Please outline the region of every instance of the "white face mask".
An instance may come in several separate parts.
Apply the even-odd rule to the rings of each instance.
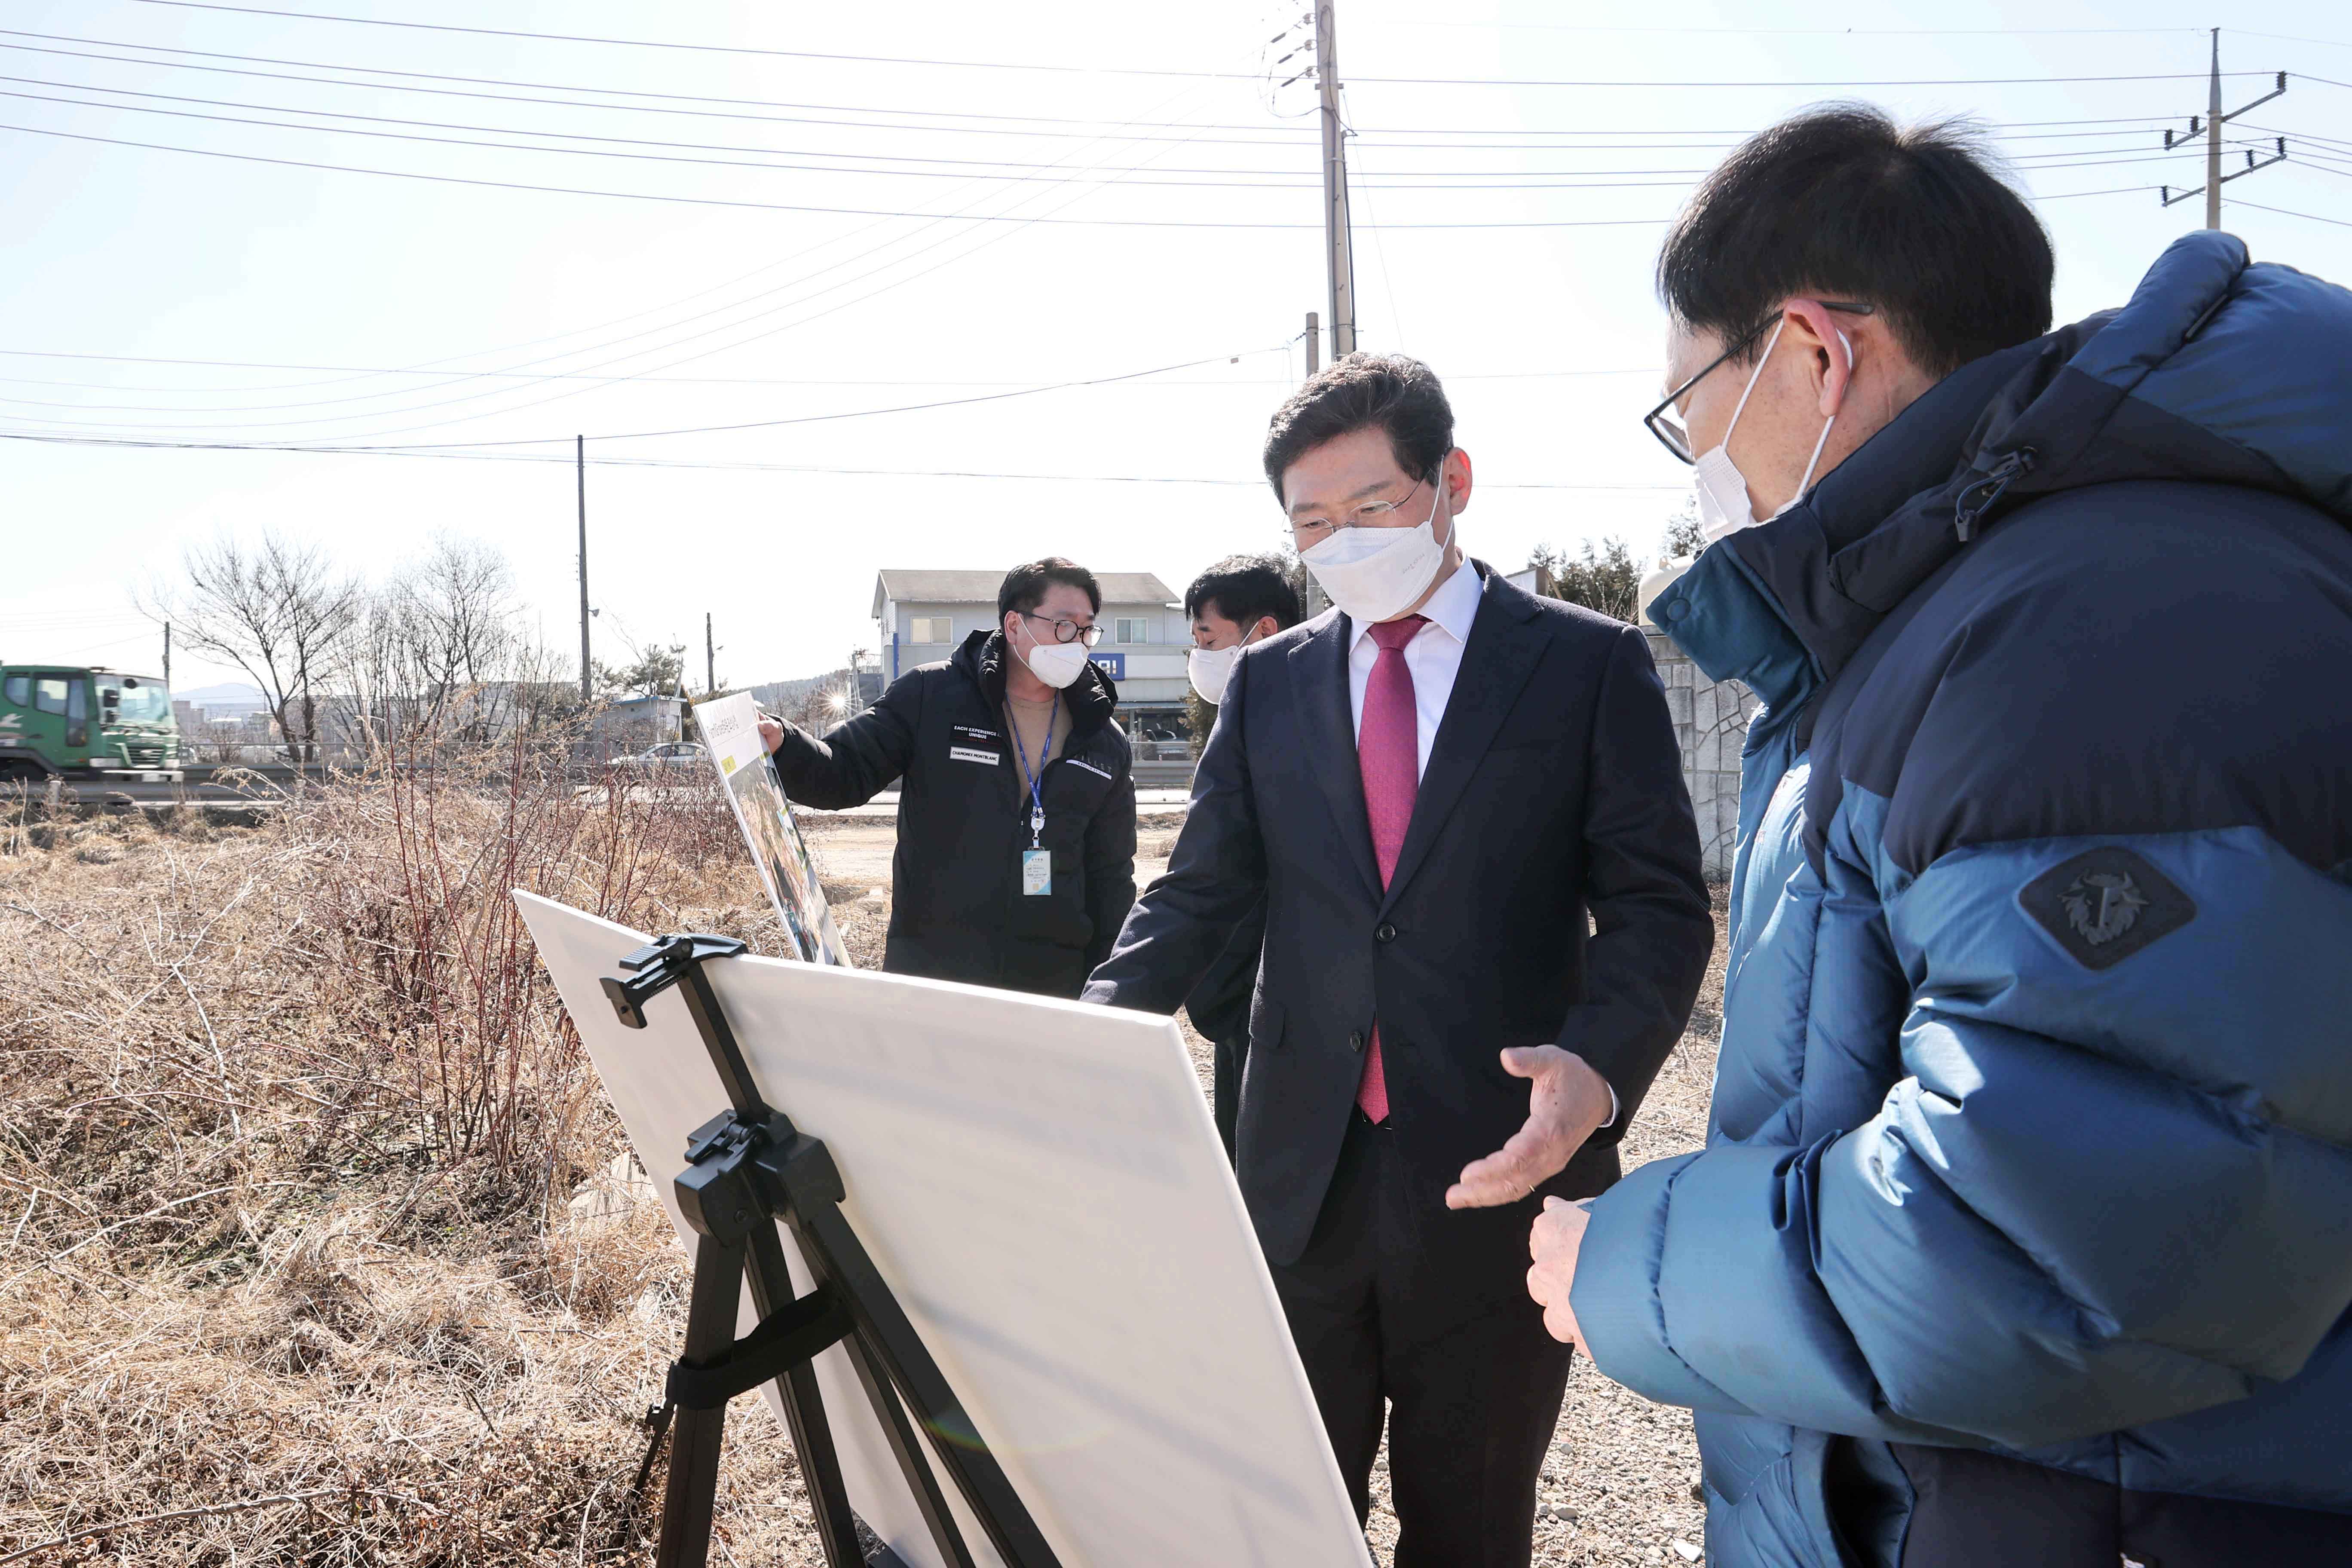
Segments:
[[[1445,552],[1433,531],[1443,495],[1442,474],[1436,484],[1429,519],[1411,530],[1344,527],[1299,556],[1336,606],[1356,622],[1377,625],[1404,612],[1426,593],[1444,561]]]
[[[1193,647],[1188,655],[1188,677],[1192,689],[1203,700],[1213,705],[1220,704],[1240,651],[1256,638],[1254,633],[1234,645],[1222,649]]]
[[[1023,655],[1025,663],[1034,674],[1049,687],[1058,690],[1068,688],[1079,679],[1089,663],[1090,652],[1082,642],[1047,643],[1037,640],[1033,633],[1026,630],[1027,621],[1021,623],[1031,645]]]
[[[1756,518],[1746,479],[1727,454],[1727,442],[1785,323],[1785,317],[1776,327],[1748,379],[1722,441],[1698,457],[1694,463],[1694,489],[1702,535],[1708,543],[1768,519]],[[1835,418],[1833,414],[1824,423],[1794,497],[1772,516],[1787,510],[1806,494]],[[1839,338],[1846,348],[1849,373],[1853,360],[1850,340],[1842,331]]]

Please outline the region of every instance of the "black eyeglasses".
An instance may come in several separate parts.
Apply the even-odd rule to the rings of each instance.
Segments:
[[[1097,645],[1103,635],[1103,629],[1098,625],[1089,624],[1083,626],[1066,618],[1051,618],[1027,612],[1019,612],[1028,620],[1044,622],[1054,628],[1055,642],[1067,644],[1076,641],[1090,648]]]
[[[1669,452],[1685,464],[1696,463],[1688,432],[1677,405],[1711,371],[1745,353],[1779,318],[1778,313],[1765,320],[1671,392],[1642,418],[1646,428]],[[1818,301],[1823,308],[1835,312],[1866,316],[1874,314],[1874,307],[1866,303],[1825,300]]]

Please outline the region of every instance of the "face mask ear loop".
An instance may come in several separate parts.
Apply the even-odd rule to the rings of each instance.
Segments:
[[[1727,442],[1752,392],[1786,322],[1785,316],[1775,325],[1767,346],[1751,373],[1719,445],[1727,447]]]
[[[1833,412],[1826,420],[1808,462],[1792,504],[1802,500],[1809,490],[1820,458],[1837,416]],[[1853,353],[1850,338],[1841,331],[1838,335],[1847,353],[1849,377],[1853,368]]]

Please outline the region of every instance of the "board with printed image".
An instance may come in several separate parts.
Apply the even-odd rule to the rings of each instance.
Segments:
[[[696,722],[786,934],[790,949],[783,956],[847,967],[853,966],[834,921],[812,858],[759,732],[757,702],[747,692],[695,705]]]

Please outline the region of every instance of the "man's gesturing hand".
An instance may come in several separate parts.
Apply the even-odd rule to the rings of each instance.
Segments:
[[[1535,1221],[1530,1237],[1530,1251],[1534,1261],[1527,1279],[1531,1299],[1543,1307],[1546,1331],[1558,1342],[1582,1346],[1580,1329],[1569,1303],[1582,1237],[1590,1222],[1586,1208],[1555,1196],[1546,1198],[1544,1213]]]
[[[1531,1080],[1529,1119],[1497,1152],[1466,1165],[1444,1198],[1449,1208],[1498,1205],[1526,1198],[1535,1185],[1559,1173],[1587,1139],[1611,1117],[1613,1100],[1608,1083],[1580,1058],[1552,1045],[1502,1050],[1501,1062],[1507,1073]]]
[[[758,729],[764,749],[772,754],[781,746],[783,732],[781,721],[763,716],[759,721]]]

